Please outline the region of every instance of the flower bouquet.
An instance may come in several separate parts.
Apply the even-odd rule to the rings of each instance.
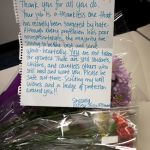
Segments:
[[[136,113],[135,109],[131,107],[127,108],[131,101],[131,91],[130,82],[131,80],[130,75],[124,67],[123,60],[114,55],[113,59],[111,100],[112,108],[108,110],[95,109],[73,108],[59,108],[37,107],[24,107],[20,106],[19,100],[19,96],[17,94],[17,90],[20,83],[20,76],[18,75],[6,92],[0,96],[0,147],[5,150],[20,149],[28,149],[35,150],[33,149],[44,150],[50,149],[57,150],[64,150],[69,149],[78,150],[76,149],[94,150],[98,149],[105,150],[120,149],[115,146],[123,146],[132,147],[135,145],[136,133],[136,126],[135,119]]]

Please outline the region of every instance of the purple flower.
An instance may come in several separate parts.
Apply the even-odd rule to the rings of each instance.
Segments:
[[[129,74],[124,66],[124,64],[121,58],[117,57],[118,56],[113,56],[113,61],[112,65],[113,63],[112,70],[112,84],[111,97],[111,101],[112,107],[123,106],[124,106],[128,105],[131,100],[131,89],[130,85],[131,79],[130,74]]]

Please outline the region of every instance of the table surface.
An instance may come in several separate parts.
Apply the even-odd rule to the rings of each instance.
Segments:
[[[1,71],[0,72],[0,94],[1,94],[8,88],[11,83],[15,78],[19,71],[19,66],[15,66]]]
[[[140,103],[138,120],[139,122],[139,134],[138,138],[139,144],[138,142],[139,150],[149,150],[150,148],[150,121],[149,117],[150,113],[150,102],[144,102],[144,101]],[[142,64],[143,70],[143,74],[145,78],[148,91],[147,95],[148,101],[150,98],[150,41],[149,41],[142,36],[135,32],[133,32],[133,39],[138,51],[140,59]]]
[[[149,100],[150,98],[150,59],[149,61],[150,55],[150,42],[146,39],[136,32],[131,32],[123,34],[114,37],[114,49],[115,49],[114,53],[120,55],[124,60],[126,66],[129,71],[132,72],[133,82],[138,88],[138,91],[135,91],[139,93],[138,98],[139,96],[140,103],[137,103],[140,105],[138,115],[138,123],[139,121],[138,127],[139,131],[138,138],[138,149],[141,150],[149,150],[150,148],[150,141],[149,143],[150,135],[150,121],[149,117],[150,113],[150,102],[146,101],[146,99]],[[19,68],[20,67],[16,66],[2,71],[0,71],[0,94],[5,91],[18,73]]]
[[[137,29],[138,32],[142,35],[149,40],[150,40],[150,24],[146,25]]]

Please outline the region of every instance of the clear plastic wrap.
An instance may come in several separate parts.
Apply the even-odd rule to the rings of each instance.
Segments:
[[[115,33],[114,33],[116,36],[114,36],[114,43],[113,47],[114,49],[114,55],[115,55],[122,59],[125,67],[130,74],[131,80],[132,101],[132,105],[140,105],[140,102],[149,101],[150,101],[149,93],[145,77],[142,64],[142,60],[140,59],[138,51],[133,39],[134,32],[127,32],[129,31],[126,24],[122,14],[123,13],[119,12],[115,15],[115,30],[114,28]],[[126,32],[126,33],[118,35],[116,35],[119,32]]]
[[[136,117],[136,107],[128,107],[112,108],[108,110],[97,109],[71,108],[31,107],[21,107],[19,104],[19,97],[17,94],[17,87],[19,86],[20,76],[18,75],[7,91],[0,98],[1,105],[0,106],[1,113],[0,118],[0,147],[5,150],[20,149],[27,149],[31,150],[38,149],[52,149],[56,150],[75,149],[105,149],[103,150],[119,149],[127,147],[131,148],[136,147],[137,124]]]
[[[88,150],[94,149],[98,149],[102,148],[108,150],[112,148],[113,150],[117,146],[136,147],[136,137],[137,131],[136,124],[136,108],[132,107],[128,108],[116,108],[109,110],[89,110],[73,112],[62,114],[54,115],[49,117],[37,118],[30,120],[27,119],[23,121],[18,121],[18,125],[12,126],[8,129],[2,132],[0,137],[1,141],[1,145],[2,149],[6,150],[13,149],[32,149],[30,150],[39,149],[45,150],[50,149],[90,149]]]

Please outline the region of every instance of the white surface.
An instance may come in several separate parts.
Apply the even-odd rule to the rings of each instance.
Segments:
[[[144,102],[143,100],[143,103],[140,103],[138,121],[139,121],[139,125],[138,146],[139,150],[150,150],[150,118],[149,120],[150,114],[150,102]],[[137,33],[135,32],[131,32],[135,45],[136,45],[143,68],[144,76],[146,80],[146,83],[148,91],[148,95],[147,96],[149,100],[150,98],[150,41],[149,41]]]
[[[145,104],[144,102],[140,104],[138,116],[138,124],[139,122],[138,129],[138,150],[150,150],[150,118],[149,120],[150,116],[150,102],[146,102]]]
[[[146,25],[137,29],[137,31],[148,39],[150,40],[150,24],[149,24],[147,25]]]
[[[142,36],[136,32],[131,32],[132,37],[138,52],[140,60],[141,60],[141,64],[143,68],[143,78],[145,78],[147,88],[148,92],[148,93],[147,97],[149,101],[150,99],[150,41],[149,41]]]
[[[9,86],[14,79],[18,73],[18,71],[19,67],[17,66],[13,67],[12,67],[8,69],[6,69],[2,71],[0,71],[0,94],[4,92]]]

